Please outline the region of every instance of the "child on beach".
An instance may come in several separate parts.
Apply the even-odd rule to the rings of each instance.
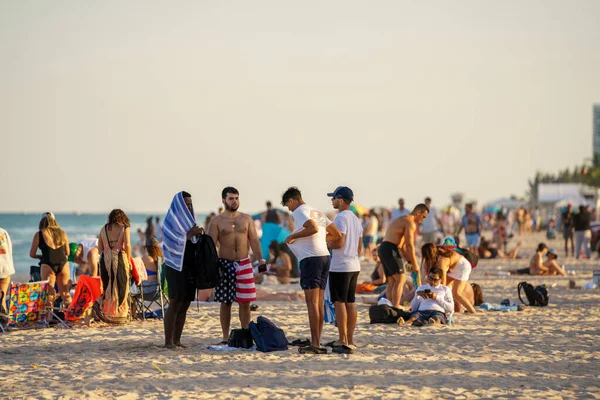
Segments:
[[[447,318],[446,313],[451,313],[454,309],[454,303],[451,289],[441,284],[443,273],[440,267],[432,267],[429,271],[427,277],[428,284],[422,285],[417,288],[416,293],[411,303],[411,313],[409,319],[405,321],[401,318],[397,321],[400,326],[407,325],[422,326],[426,324],[447,324]]]

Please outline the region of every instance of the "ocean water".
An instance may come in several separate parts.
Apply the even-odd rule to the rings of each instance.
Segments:
[[[28,276],[30,265],[37,265],[37,261],[29,257],[29,253],[34,235],[38,230],[39,222],[42,216],[40,212],[29,214],[0,214],[0,227],[7,231],[11,239],[13,247],[13,257],[16,272],[14,276]],[[107,221],[108,214],[81,214],[65,213],[55,215],[60,226],[66,233],[70,242],[75,242],[84,238],[97,237],[101,229]],[[146,230],[146,219],[150,214],[127,214],[131,222],[131,241],[133,246],[139,242],[139,237],[136,233],[138,229]],[[197,215],[198,224],[203,224],[206,215]],[[152,214],[153,218],[157,216],[164,220],[164,215]]]

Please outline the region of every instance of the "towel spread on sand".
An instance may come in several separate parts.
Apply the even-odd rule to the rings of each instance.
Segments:
[[[170,206],[167,214],[163,223],[163,243],[162,247],[165,259],[165,264],[169,267],[181,272],[182,269],[187,232],[196,225],[196,222],[193,213],[188,209],[183,197],[183,192],[179,192],[174,197]]]

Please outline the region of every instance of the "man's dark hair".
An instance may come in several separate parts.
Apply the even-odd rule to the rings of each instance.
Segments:
[[[239,195],[239,191],[235,188],[230,186],[226,187],[222,190],[222,199],[226,199],[228,193],[233,194]]]
[[[404,199],[403,198],[399,198],[398,202],[404,202]]]
[[[543,243],[539,243],[537,249],[538,252],[548,248],[546,244],[542,242]]]
[[[183,198],[190,198],[192,197],[191,194],[185,191],[182,191],[182,194]]]
[[[281,202],[282,206],[286,206],[285,205],[289,199],[294,199],[299,201],[302,200],[301,191],[296,187],[289,187],[284,193],[282,196],[282,200]]]
[[[431,198],[430,197],[426,197],[424,201],[427,202],[431,202]]]
[[[443,275],[443,273],[442,269],[436,266],[433,267],[429,269],[428,275],[429,275],[433,274],[438,276],[440,279]]]
[[[273,204],[269,201],[267,201],[266,204],[267,207],[271,207],[272,205]]]
[[[415,212],[425,212],[429,213],[429,208],[423,203],[419,203],[421,204],[416,205],[413,210],[413,214]]]

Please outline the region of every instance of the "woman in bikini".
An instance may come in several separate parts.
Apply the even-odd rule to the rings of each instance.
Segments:
[[[120,209],[115,209],[109,214],[107,223],[100,232],[98,244],[98,251],[100,255],[100,275],[103,283],[104,293],[99,302],[101,312],[99,317],[106,322],[113,323],[126,323],[129,319],[129,308],[128,303],[131,269],[130,259],[131,255],[130,228],[130,221],[126,214]]]
[[[41,277],[43,281],[48,280],[48,305],[53,306],[56,295],[55,284],[58,285],[59,293],[66,308],[71,302],[71,298],[68,284],[70,272],[67,259],[70,253],[68,238],[57,222],[53,213],[47,212],[43,216],[39,224],[39,230],[34,236],[30,252],[30,258],[40,259],[41,267]],[[41,255],[36,254],[38,247],[41,251]]]
[[[268,273],[276,276],[279,283],[282,284],[289,284],[290,280],[290,275],[292,267],[291,260],[288,254],[287,254],[281,250],[281,245],[276,241],[272,241],[269,246],[269,251],[271,258],[268,262],[269,271]]]
[[[422,246],[422,257],[421,276],[427,276],[429,269],[434,266],[440,267],[443,271],[442,284],[451,287],[454,300],[455,300],[455,311],[460,313],[462,304],[468,313],[475,313],[476,311],[473,306],[474,302],[474,295],[473,290],[468,280],[471,272],[471,265],[467,259],[457,252],[445,247],[429,243]]]

